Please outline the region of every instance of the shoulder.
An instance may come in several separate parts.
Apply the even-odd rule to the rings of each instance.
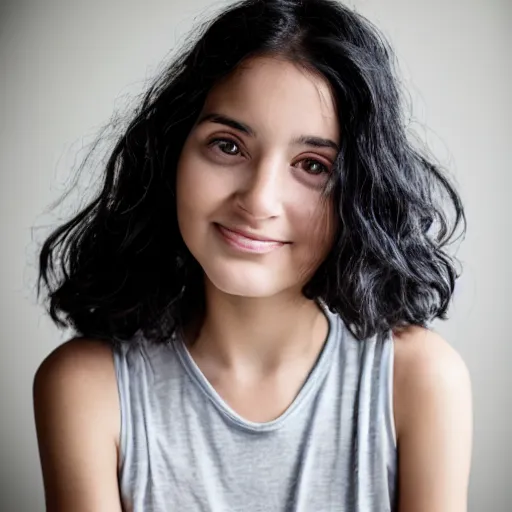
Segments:
[[[117,470],[119,458],[119,444],[120,418],[116,379],[112,351],[109,345],[101,341],[85,339],[73,339],[56,348],[40,365],[34,377],[33,388],[34,414],[46,500],[48,510],[78,510],[121,511],[117,480]]]
[[[395,421],[397,428],[397,432],[407,428],[411,414],[415,414],[415,410],[419,400],[424,406],[428,404],[440,406],[442,401],[446,404],[460,402],[461,397],[469,397],[471,385],[468,368],[459,353],[442,337],[432,330],[414,326],[405,329],[393,332],[394,348],[394,387]]]
[[[109,412],[101,417],[107,432],[115,434],[118,427],[115,412],[119,407],[117,395],[117,387],[112,349],[109,344],[103,341],[83,338],[74,338],[57,347],[45,358],[36,371],[33,382],[33,397],[36,408],[48,410],[52,409],[57,414],[76,409],[94,411]]]
[[[432,330],[416,326],[412,326],[393,333],[395,360],[395,369],[397,378],[420,383],[435,376],[445,379],[449,378],[451,382],[463,380],[469,378],[469,373],[465,363],[457,351],[440,335]]]
[[[466,511],[472,447],[472,403],[470,378],[468,370],[460,355],[439,335],[433,331],[412,326],[394,335],[395,364],[394,381],[394,412],[398,446],[399,510],[432,511]]]
[[[54,349],[42,362],[37,369],[34,379],[34,388],[40,388],[55,384],[69,384],[73,385],[97,383],[95,387],[105,380],[111,380],[114,371],[112,349],[105,341],[81,338],[73,338]]]

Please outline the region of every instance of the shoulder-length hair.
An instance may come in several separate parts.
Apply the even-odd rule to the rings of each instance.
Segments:
[[[156,341],[163,341],[185,322],[202,301],[202,271],[184,244],[177,225],[175,193],[176,169],[182,146],[198,116],[211,87],[251,56],[266,55],[283,57],[324,77],[332,88],[339,115],[341,146],[335,165],[331,192],[340,222],[332,250],[302,291],[307,297],[321,300],[332,310],[338,313],[357,338],[363,339],[411,324],[425,326],[435,318],[445,318],[457,276],[454,258],[445,250],[461,224],[465,231],[465,216],[459,195],[440,168],[409,140],[398,80],[394,72],[394,55],[388,43],[367,19],[332,0],[247,0],[233,4],[200,27],[200,36],[188,44],[145,93],[125,132],[117,141],[106,164],[102,188],[92,202],[48,237],[40,251],[38,296],[45,285],[48,312],[57,325],[72,327],[80,335],[117,341],[128,340],[139,330]]]

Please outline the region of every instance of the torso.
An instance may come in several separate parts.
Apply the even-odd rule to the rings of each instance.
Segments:
[[[160,512],[165,510],[258,511],[342,510],[363,512],[394,510],[396,473],[396,444],[392,404],[393,346],[391,337],[383,341],[369,340],[362,342],[355,340],[337,316],[329,314],[330,334],[317,364],[289,407],[267,408],[265,402],[273,386],[270,380],[256,395],[262,397],[260,409],[244,408],[243,394],[211,384],[180,340],[176,338],[168,345],[155,345],[141,338],[133,345],[114,352],[122,417],[119,443],[120,453],[120,487],[126,511]]]

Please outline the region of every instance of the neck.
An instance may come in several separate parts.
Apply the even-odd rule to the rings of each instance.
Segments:
[[[205,286],[206,312],[200,327],[195,334],[187,337],[193,340],[191,351],[193,357],[227,369],[246,371],[267,374],[286,364],[306,360],[315,360],[322,348],[328,332],[328,323],[324,314],[315,302],[304,297],[299,293],[292,295],[279,294],[273,297],[259,298],[250,298],[228,295],[215,288],[212,284],[207,282]]]

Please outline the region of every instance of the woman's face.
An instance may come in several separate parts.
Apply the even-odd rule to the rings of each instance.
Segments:
[[[187,247],[202,267],[208,280],[221,291],[229,294],[248,297],[266,297],[289,291],[299,291],[311,277],[331,248],[336,223],[331,200],[322,193],[336,156],[340,136],[334,102],[327,83],[289,62],[268,57],[258,57],[247,61],[225,80],[212,89],[199,116],[184,145],[178,165],[177,182],[177,211],[180,230]]]

